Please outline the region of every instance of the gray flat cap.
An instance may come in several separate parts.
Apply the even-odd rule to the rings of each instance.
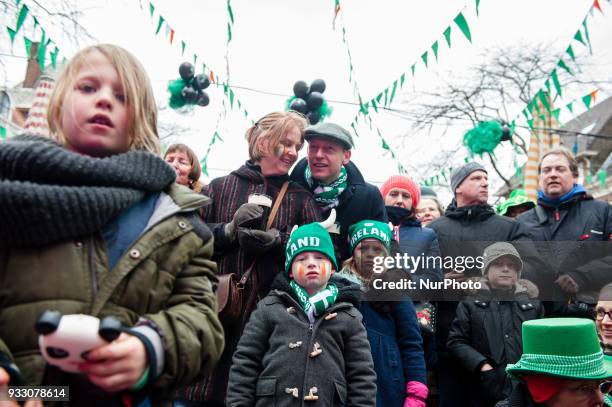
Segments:
[[[353,149],[354,145],[351,134],[344,128],[334,123],[324,123],[319,123],[307,127],[305,133],[305,139],[308,141],[314,137],[326,138],[339,143],[347,150]]]
[[[457,188],[469,175],[476,171],[480,171],[487,172],[484,166],[476,162],[471,162],[453,170],[451,176],[451,190],[454,194]]]

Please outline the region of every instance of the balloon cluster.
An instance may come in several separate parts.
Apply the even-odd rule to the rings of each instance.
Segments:
[[[305,81],[298,81],[294,84],[293,89],[294,96],[288,100],[288,110],[293,110],[306,115],[311,125],[315,124],[325,117],[331,115],[331,110],[326,101],[323,95],[323,93],[327,87],[323,79],[315,79],[310,86]]]
[[[170,95],[169,106],[174,109],[180,108],[186,105],[192,105],[207,106],[210,101],[208,94],[204,91],[210,84],[209,78],[204,74],[195,75],[195,68],[190,62],[183,62],[179,68],[180,79],[174,80],[169,83],[168,88]]]

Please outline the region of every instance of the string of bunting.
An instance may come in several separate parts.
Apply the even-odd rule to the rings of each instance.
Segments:
[[[218,76],[205,62],[201,62],[202,71],[208,76],[212,84],[222,88],[225,98],[222,102],[222,110],[212,137],[207,147],[206,153],[201,162],[203,171],[208,177],[207,164],[208,156],[213,146],[219,141],[223,142],[223,138],[219,135],[220,117],[226,117],[227,107],[225,100],[229,103],[230,109],[237,109],[249,122],[254,123],[243,103],[236,95],[229,85],[229,78],[223,83]],[[148,14],[155,28],[156,37],[165,26],[165,37],[169,42],[170,46],[180,46],[180,56],[192,54],[193,62],[194,66],[198,66],[197,64],[199,57],[192,49],[185,39],[178,40],[178,35],[175,29],[170,25],[165,17],[158,12],[153,2],[149,1]],[[232,30],[235,20],[234,13],[229,0],[227,2],[228,21],[227,28],[227,46],[233,38]],[[229,64],[226,53],[226,69],[229,77]],[[142,0],[139,0],[141,10],[145,11]]]
[[[13,49],[15,41],[19,33],[23,32],[23,39],[27,55],[31,58],[31,46],[34,41],[25,35],[25,28],[31,21],[32,32],[35,37],[37,29],[40,30],[40,37],[37,55],[37,59],[42,72],[45,72],[47,68],[47,55],[50,59],[50,63],[53,69],[56,69],[58,56],[60,51],[55,41],[47,35],[47,31],[43,28],[38,19],[31,11],[25,3],[21,4],[21,0],[15,0],[16,13],[15,20],[15,25],[12,29],[8,24],[6,30],[9,36],[11,45],[11,49]]]
[[[350,49],[347,31],[341,14],[340,16],[341,7],[340,0],[335,0],[334,11],[334,16],[332,24],[333,29],[336,30],[336,24],[339,14],[341,19],[340,24],[341,24],[342,40],[347,52],[347,56],[349,65],[349,82],[353,84],[353,92],[358,101],[360,106],[363,105],[363,101],[355,75],[355,70]],[[370,117],[367,117],[368,125],[371,130],[375,129],[377,135],[381,142],[381,147],[385,150],[389,152],[393,160],[396,164],[400,174],[408,173],[406,169],[389,145],[382,134],[381,130],[376,125]],[[351,127],[358,138],[359,136],[355,124],[357,123],[351,123]]]
[[[352,122],[351,126],[358,122],[360,115],[364,117],[368,115],[370,108],[377,112],[380,106],[389,107],[393,101],[398,91],[402,89],[406,82],[409,74],[414,78],[417,66],[422,62],[426,70],[430,64],[429,55],[433,54],[437,64],[439,55],[439,45],[443,38],[450,51],[451,48],[451,36],[453,23],[459,28],[465,38],[472,44],[472,38],[470,29],[465,14],[468,8],[467,3],[453,19],[453,22],[449,24],[440,37],[433,42],[424,52],[420,53],[420,58],[411,65],[409,71],[404,72],[388,86],[382,90],[370,100],[364,103],[360,103],[360,107]],[[479,15],[480,0],[476,0],[475,5],[476,16]]]
[[[587,48],[592,55],[592,49],[587,21],[589,17],[594,15],[596,9],[603,15],[603,10],[599,0],[594,0],[581,22],[580,26],[574,34],[564,52],[557,62],[544,83],[544,88],[540,88],[536,93],[532,100],[522,109],[519,115],[523,115],[530,128],[533,128],[533,120],[536,115],[541,117],[545,115],[540,110],[538,100],[540,101],[548,113],[553,115],[558,119],[560,109],[552,109],[547,94],[553,99],[559,98],[563,100],[563,90],[559,78],[560,69],[572,76],[575,75],[569,65],[569,60],[573,61],[576,71],[580,69],[576,62],[576,52],[574,46],[580,45]],[[590,109],[590,104],[595,100],[597,89],[590,93],[590,94],[583,96],[582,100],[586,107]],[[573,112],[573,101],[564,105],[571,112]]]

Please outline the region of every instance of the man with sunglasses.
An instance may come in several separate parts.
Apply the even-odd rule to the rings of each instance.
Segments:
[[[497,407],[534,407],[538,406],[553,407],[601,407],[607,404],[608,394],[612,389],[612,358],[603,354],[599,344],[595,324],[591,320],[580,318],[551,318],[524,322],[522,326],[523,338],[523,353],[518,363],[508,365],[506,370],[516,381],[515,388],[509,398],[497,404]]]

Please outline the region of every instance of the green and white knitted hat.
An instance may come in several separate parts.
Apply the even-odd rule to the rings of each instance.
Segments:
[[[350,252],[352,253],[359,242],[365,239],[372,238],[376,239],[382,242],[389,251],[391,236],[391,230],[388,224],[379,221],[371,220],[365,220],[350,226],[348,232],[350,248]]]
[[[327,256],[333,264],[335,270],[338,270],[337,262],[334,251],[334,247],[330,236],[327,230],[318,222],[314,222],[309,224],[301,226],[293,231],[290,236],[286,246],[285,263],[285,273],[289,273],[294,258],[300,253],[308,251],[314,251],[319,252]]]
[[[581,318],[546,318],[524,322],[522,326],[523,353],[517,364],[509,364],[506,369],[508,373],[518,378],[524,375],[537,374],[573,379],[594,380],[612,378],[612,357],[604,356],[600,347],[595,325],[593,321]]]

